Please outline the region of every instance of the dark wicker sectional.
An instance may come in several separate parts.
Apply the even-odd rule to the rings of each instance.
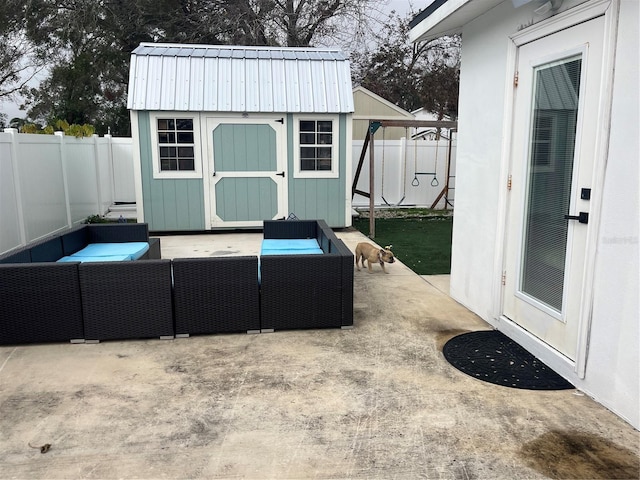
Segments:
[[[349,327],[353,325],[353,280],[354,258],[352,253],[327,225],[323,220],[312,221],[295,220],[291,221],[264,221],[264,239],[278,239],[315,238],[325,254],[319,255],[294,255],[264,256],[260,257],[261,277],[260,318],[262,331],[286,329],[336,327]]]
[[[14,344],[71,341],[77,342],[135,338],[171,338],[179,336],[233,332],[256,332],[286,329],[334,327],[348,328],[353,325],[353,254],[323,221],[294,220],[290,221],[264,221],[264,238],[316,238],[323,251],[323,255],[298,255],[192,258],[168,260],[160,258],[160,241],[149,237],[147,224],[108,224],[82,225],[0,255],[0,344]],[[128,262],[56,263],[57,259],[81,249],[89,243],[149,241],[150,249],[141,260]]]
[[[160,241],[156,238],[149,239],[148,224],[90,224],[77,226],[6,253],[0,256],[0,344],[15,344],[66,341],[78,342],[116,338],[152,337],[163,335],[173,336],[171,292],[171,261],[160,259]],[[92,243],[143,242],[150,243],[150,248],[139,261],[92,263],[67,262],[57,263],[58,258],[70,255]]]

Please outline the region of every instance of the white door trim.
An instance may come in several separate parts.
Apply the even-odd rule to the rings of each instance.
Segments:
[[[582,380],[585,376],[590,332],[597,242],[599,231],[611,116],[611,109],[613,94],[613,74],[619,5],[619,0],[591,0],[514,34],[509,37],[506,58],[507,65],[505,82],[504,125],[500,174],[498,209],[499,220],[494,255],[493,314],[489,324],[511,336],[543,361],[567,376],[576,376]],[[578,342],[575,362],[568,359],[502,315],[503,301],[502,279],[506,263],[504,255],[507,230],[508,196],[507,184],[509,179],[515,96],[514,80],[517,72],[518,58],[518,48],[522,45],[590,20],[601,15],[605,16],[601,94],[599,105],[599,122],[594,163],[594,169],[589,218],[590,228],[588,232],[585,256],[585,278],[582,291],[582,300],[578,330]]]

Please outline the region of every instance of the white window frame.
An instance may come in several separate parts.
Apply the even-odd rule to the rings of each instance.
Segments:
[[[293,174],[294,178],[339,178],[339,115],[298,115],[294,116],[293,125],[293,144],[294,150],[293,154],[294,164],[294,170]],[[301,146],[300,141],[300,122],[305,120],[314,121],[332,121],[332,142],[330,145],[332,149],[331,166],[331,170],[302,170],[301,165],[300,150]]]
[[[199,115],[192,112],[175,112],[168,111],[164,112],[154,112],[150,114],[151,149],[153,168],[153,179],[178,179],[203,178],[202,167],[202,158],[200,136],[200,119]],[[161,145],[158,138],[158,120],[161,119],[192,119],[193,123],[194,146],[194,170],[161,170],[159,150]]]

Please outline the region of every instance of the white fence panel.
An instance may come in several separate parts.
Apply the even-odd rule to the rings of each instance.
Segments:
[[[7,133],[0,133],[0,252],[6,251],[21,243],[21,233],[19,209],[19,205],[17,200],[16,181],[14,171],[14,164],[16,161],[12,140],[12,135]]]
[[[33,134],[18,134],[16,146],[18,162],[18,174],[20,185],[22,209],[27,242],[63,228],[68,224],[67,209],[67,199],[65,193],[65,180],[63,172],[61,145],[59,137],[53,136]]]
[[[83,139],[63,137],[66,162],[66,170],[72,223],[78,222],[85,219],[90,215],[98,214],[99,210],[97,177],[96,164],[94,156],[94,143]]]
[[[0,133],[0,253],[4,252],[84,220],[90,215],[105,214],[114,201],[114,170],[128,170],[132,173],[121,173],[120,177],[127,176],[127,181],[120,189],[121,198],[136,200],[133,182],[133,162],[130,138],[115,141],[110,137],[75,138],[58,135],[18,134],[16,130],[6,128],[5,133]],[[118,166],[114,167],[112,148],[115,143]]]
[[[136,199],[135,191],[132,142],[132,138],[111,138],[113,169],[113,177],[114,193],[113,191],[114,202],[121,203],[135,203]]]
[[[447,180],[447,167],[449,152],[449,141],[443,138],[439,141],[431,140],[403,140],[374,140],[374,206],[431,207],[445,187]],[[452,146],[449,173],[449,191],[447,197],[450,203],[447,207],[444,195],[434,207],[439,209],[452,208],[454,187],[456,142],[454,137]],[[356,188],[364,192],[369,192],[369,150],[367,150]],[[364,141],[353,141],[353,171],[354,179]],[[353,198],[353,207],[369,207],[369,201],[367,197],[357,194]]]
[[[98,208],[97,212],[102,213],[106,212],[113,203],[113,173],[110,148],[110,137],[102,138],[94,137],[95,141],[95,154],[94,158],[96,163],[98,190]]]

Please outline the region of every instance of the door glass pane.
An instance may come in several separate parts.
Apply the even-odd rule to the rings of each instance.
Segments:
[[[563,216],[569,212],[577,121],[581,63],[579,56],[538,67],[534,71],[534,101],[530,135],[527,200],[522,264],[521,291],[558,311],[562,312],[562,303],[567,242],[568,222]]]

